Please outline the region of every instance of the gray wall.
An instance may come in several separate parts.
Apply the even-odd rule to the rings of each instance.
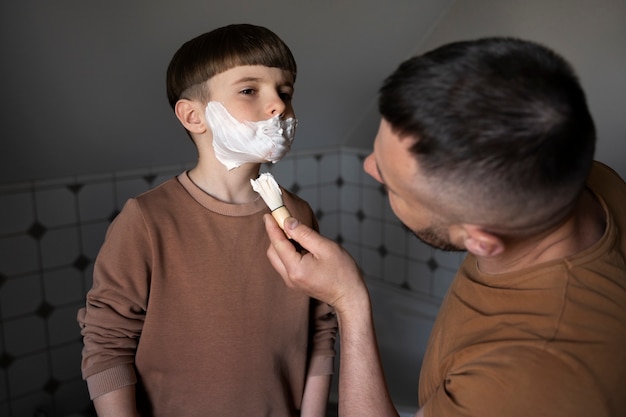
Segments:
[[[596,158],[611,165],[626,179],[626,0],[456,0],[425,41],[416,46],[412,53],[420,53],[452,41],[489,36],[516,36],[539,42],[554,49],[568,60],[574,66],[587,93],[588,102],[597,127],[598,139]],[[374,127],[376,112],[373,107],[346,143],[352,146],[366,146],[369,133]]]
[[[181,44],[192,37],[225,24],[246,22],[268,26],[289,44],[300,66],[294,102],[300,123],[295,148],[321,148],[340,145],[360,119],[374,97],[380,81],[433,27],[452,0],[393,0],[387,1],[337,0],[228,0],[151,0],[92,2],[73,0],[54,2],[42,0],[7,0],[0,3],[0,76],[3,82],[0,153],[0,184],[78,174],[99,173],[181,163],[195,159],[193,147],[167,105],[164,89],[164,74],[170,58]],[[364,146],[370,146],[372,133],[368,133]]]

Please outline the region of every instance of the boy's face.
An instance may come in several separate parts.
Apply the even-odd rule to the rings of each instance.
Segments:
[[[214,76],[208,81],[208,85],[210,101],[221,102],[231,115],[240,122],[247,121],[255,122],[268,119],[280,114],[285,119],[291,117],[296,118],[292,105],[292,98],[294,91],[294,85],[293,78],[290,72],[277,68],[257,65],[259,66],[237,66]]]

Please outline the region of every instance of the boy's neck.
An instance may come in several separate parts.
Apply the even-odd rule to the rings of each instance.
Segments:
[[[259,194],[254,191],[251,186],[250,179],[256,179],[259,174],[260,164],[244,164],[232,170],[228,171],[224,166],[219,163],[206,163],[201,160],[196,166],[190,170],[188,175],[192,182],[206,193],[217,199],[226,203],[235,204],[243,204],[252,202],[259,198]]]

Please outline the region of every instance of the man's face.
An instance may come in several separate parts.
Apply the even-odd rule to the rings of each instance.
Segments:
[[[387,191],[390,205],[396,215],[420,240],[429,245],[439,249],[451,251],[465,250],[452,244],[449,237],[448,223],[443,216],[441,208],[437,206],[435,198],[431,195],[432,191],[427,183],[428,179],[420,173],[417,161],[408,149],[414,142],[409,138],[401,138],[391,130],[391,126],[385,119],[381,119],[380,127],[374,142],[374,151],[364,160],[364,170],[384,186]]]

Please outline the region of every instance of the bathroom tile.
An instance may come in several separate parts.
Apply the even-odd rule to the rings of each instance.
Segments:
[[[443,299],[450,285],[453,280],[455,275],[455,271],[451,271],[443,268],[439,268],[433,272],[433,278],[432,295],[439,299]]]
[[[21,375],[14,375],[10,381],[12,389],[11,394],[13,398],[11,404],[12,415],[23,417],[37,416],[36,411],[50,412],[53,408],[52,397],[41,389],[45,383],[44,372],[38,372],[32,369],[33,366],[41,365],[45,369],[45,364],[39,359],[35,359],[29,367],[22,367],[25,373]],[[33,377],[33,381],[25,381],[25,379]],[[19,386],[19,391],[14,389]]]
[[[41,288],[41,283],[38,274],[33,274],[7,279],[0,292],[0,316],[3,320],[34,312],[43,300],[43,296]]]
[[[16,357],[22,355],[37,351],[46,347],[46,327],[43,319],[37,316],[33,315],[26,317],[4,321],[3,325],[4,329],[5,344],[6,352]],[[11,365],[10,370],[14,367],[15,363]]]
[[[315,157],[312,154],[311,156],[299,157],[296,162],[296,179],[299,185],[304,186],[308,186],[318,184],[318,172],[319,168],[318,163]]]
[[[394,223],[384,223],[384,238],[383,242],[385,246],[389,252],[396,255],[405,256],[407,251],[407,242],[408,238],[406,229],[398,222]]]
[[[339,212],[340,208],[340,193],[342,189],[333,184],[330,185],[323,185],[319,188],[320,198],[320,209],[327,213],[334,213]]]
[[[115,187],[117,199],[116,204],[116,208],[121,209],[129,198],[135,197],[151,188],[141,177],[137,178],[125,178],[117,180]]]
[[[326,214],[320,219],[318,219],[319,226],[321,234],[329,238],[335,240],[339,233],[339,213],[329,213],[331,214]]]
[[[65,304],[79,302],[84,298],[83,289],[83,279],[82,272],[74,268],[62,268],[45,271],[43,273],[43,281],[46,301],[53,306],[57,306]]]
[[[79,230],[75,227],[72,227],[55,230],[51,230],[46,233],[41,240],[41,250],[42,264],[45,269],[54,267],[70,265],[77,259],[80,254],[78,236]]]
[[[400,222],[400,220],[397,216],[393,211],[389,203],[388,195],[386,193],[381,196],[384,203],[383,204],[383,218],[387,221],[393,221]]]
[[[361,209],[367,217],[372,217],[378,219],[382,219],[384,211],[384,204],[386,204],[384,197],[380,192],[378,187],[374,188],[366,187],[361,187]]]
[[[38,260],[38,255],[37,242],[29,236],[25,235],[20,236],[0,238],[0,252],[3,256],[0,256],[0,271],[3,275],[8,276],[30,272],[37,271],[39,267]]]
[[[50,348],[50,352],[52,371],[52,377],[59,381],[67,381],[71,379],[81,378],[81,354],[83,346],[82,342],[77,342],[57,347]]]
[[[355,213],[361,209],[360,190],[358,186],[348,184],[344,184],[340,190],[340,205],[342,212]]]
[[[0,236],[4,234],[13,233],[27,230],[31,225],[35,218],[32,202],[33,200],[31,192],[21,192],[19,193],[13,193],[4,195],[0,195]]]
[[[434,250],[429,246],[420,240],[411,233],[409,233],[409,237],[407,243],[408,246],[407,251],[407,255],[412,259],[419,261],[425,262],[431,257]]]
[[[75,224],[77,220],[76,196],[66,187],[56,187],[51,189],[45,189],[37,190],[35,194],[37,217],[38,221],[48,228],[62,225]]]
[[[54,346],[63,343],[77,341],[81,339],[80,329],[77,323],[76,318],[77,312],[82,305],[71,305],[69,306],[55,309],[48,319],[48,325],[50,341],[51,345]]]
[[[284,159],[277,163],[271,165],[271,170],[261,168],[260,172],[265,172],[270,171],[278,183],[285,188],[290,189],[291,187],[297,180],[295,172],[295,161],[292,157],[291,159]]]
[[[83,272],[83,278],[84,284],[83,288],[85,289],[85,294],[92,288],[93,284],[93,263],[84,271]]]
[[[340,158],[340,162],[341,178],[348,183],[355,184],[359,184],[361,180],[361,175],[363,160],[359,158],[359,155],[351,152],[342,152]]]
[[[319,184],[334,183],[340,176],[340,159],[337,153],[325,153],[319,162]]]
[[[83,224],[80,229],[82,244],[82,253],[86,256],[93,262],[99,252],[104,240],[107,230],[111,223],[107,220],[88,224]]]
[[[317,187],[306,187],[308,188],[303,188],[299,191],[297,195],[304,200],[309,203],[314,212],[320,208],[319,195]]]
[[[9,414],[2,413],[3,408],[2,407],[3,402],[7,400],[9,398],[8,387],[6,383],[6,372],[5,370],[0,368],[0,415],[7,415]]]
[[[459,267],[462,260],[465,256],[467,252],[447,252],[439,250],[435,250],[433,253],[434,258],[437,262],[441,266],[456,270]]]
[[[20,397],[12,400],[10,407],[14,416],[23,416],[28,417],[32,416],[51,415],[50,412],[53,406],[52,399],[49,395],[44,392],[34,392],[30,394],[22,397]]]
[[[384,234],[383,230],[384,224],[379,220],[375,219],[365,218],[361,223],[361,242],[364,246],[369,247],[376,249],[384,245]],[[387,251],[386,247],[384,251]]]
[[[79,379],[75,379],[64,383],[63,382],[54,394],[54,398],[56,406],[56,415],[61,416],[73,416],[78,417],[83,415],[82,411],[88,408],[91,402],[87,389],[86,383]]]
[[[355,215],[347,213],[343,213],[340,217],[340,232],[345,242],[355,243],[360,244],[360,224]]]
[[[383,265],[382,279],[387,282],[388,282],[397,286],[402,286],[406,281],[407,263],[407,259],[401,256],[389,254],[382,259]]]
[[[108,181],[100,183],[87,184],[83,187],[78,195],[79,217],[81,222],[85,222],[103,219],[107,219],[116,207],[114,199],[115,195],[113,182]]]
[[[409,260],[407,266],[408,267],[407,274],[407,283],[412,291],[431,296],[431,291],[433,276],[432,272],[425,262]]]
[[[9,381],[11,388],[11,395],[16,397],[42,388],[49,377],[48,372],[49,367],[46,352],[24,356],[15,360],[15,362],[10,366],[8,371],[9,377]]]
[[[360,264],[364,274],[369,277],[373,277],[378,279],[382,279],[382,271],[383,273],[382,264],[382,258],[378,252],[374,249],[368,248],[362,248],[362,258]]]

